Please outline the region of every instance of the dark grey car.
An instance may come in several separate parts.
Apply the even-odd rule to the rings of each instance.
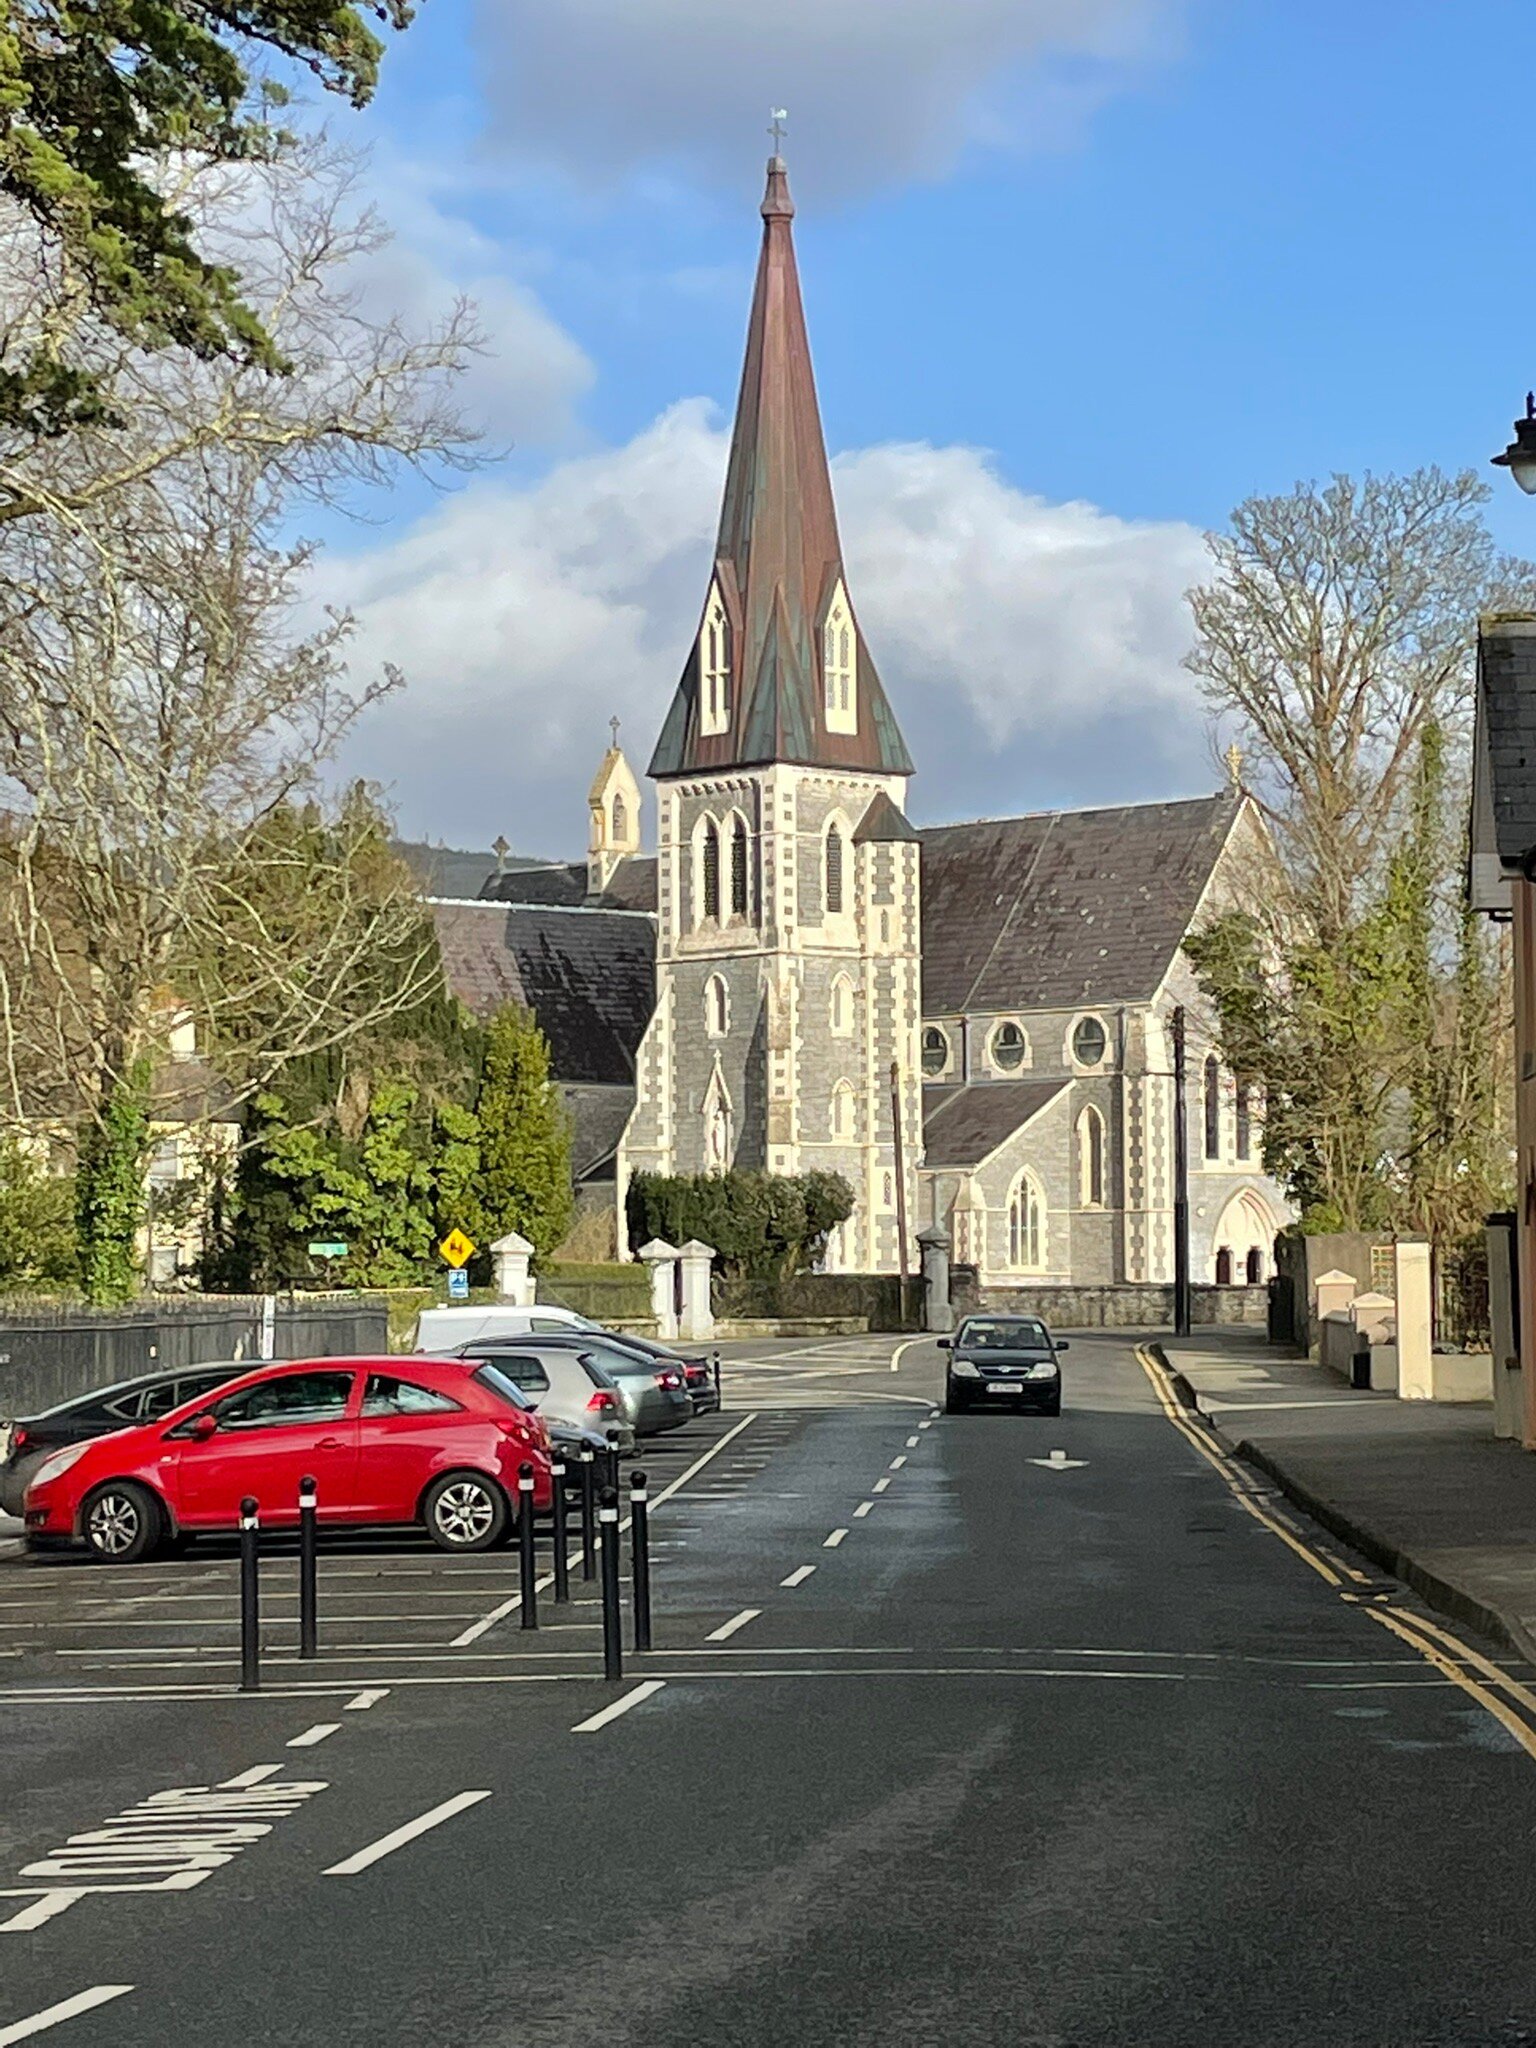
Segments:
[[[1000,1314],[967,1316],[952,1338],[940,1337],[938,1347],[950,1353],[946,1375],[945,1412],[956,1413],[979,1407],[1007,1407],[1050,1415],[1060,1414],[1061,1377],[1057,1354],[1069,1348],[1066,1340],[1053,1340],[1046,1326],[1034,1316]]]

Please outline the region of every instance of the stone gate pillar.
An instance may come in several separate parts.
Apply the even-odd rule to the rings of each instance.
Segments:
[[[949,1262],[950,1240],[946,1231],[939,1224],[932,1224],[917,1234],[925,1290],[924,1327],[928,1332],[949,1332],[955,1324],[949,1297]]]
[[[710,1286],[710,1276],[715,1249],[694,1238],[683,1246],[679,1253],[682,1269],[682,1311],[677,1335],[696,1341],[713,1337],[714,1325]]]
[[[527,1239],[514,1231],[495,1241],[490,1248],[493,1259],[497,1292],[502,1300],[518,1306],[533,1306],[536,1291],[528,1267],[535,1248]]]
[[[664,1342],[678,1335],[678,1322],[675,1271],[681,1256],[679,1249],[656,1237],[640,1248],[637,1255],[647,1266],[650,1278],[652,1310],[657,1322],[657,1334]]]

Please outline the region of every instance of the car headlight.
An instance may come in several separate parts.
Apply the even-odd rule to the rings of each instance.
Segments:
[[[1044,1361],[1033,1364],[1028,1369],[1026,1377],[1037,1380],[1056,1377],[1058,1369],[1054,1362]]]
[[[980,1377],[979,1369],[976,1364],[966,1360],[961,1359],[952,1361],[951,1370],[955,1376],[975,1379]]]
[[[92,1446],[87,1442],[62,1448],[46,1458],[33,1475],[28,1486],[28,1491],[51,1483],[71,1468]]]

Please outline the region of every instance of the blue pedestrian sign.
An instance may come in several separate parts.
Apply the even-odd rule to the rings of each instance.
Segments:
[[[450,1270],[447,1275],[448,1287],[448,1298],[450,1302],[467,1302],[469,1298],[469,1277],[466,1270],[459,1268]]]

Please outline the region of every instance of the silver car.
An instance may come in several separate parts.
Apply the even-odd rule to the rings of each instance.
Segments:
[[[547,1419],[598,1432],[603,1438],[616,1433],[619,1452],[628,1453],[635,1449],[637,1405],[620,1382],[593,1358],[573,1346],[540,1343],[536,1337],[514,1342],[489,1338],[459,1347],[448,1356],[481,1360],[499,1369]]]

